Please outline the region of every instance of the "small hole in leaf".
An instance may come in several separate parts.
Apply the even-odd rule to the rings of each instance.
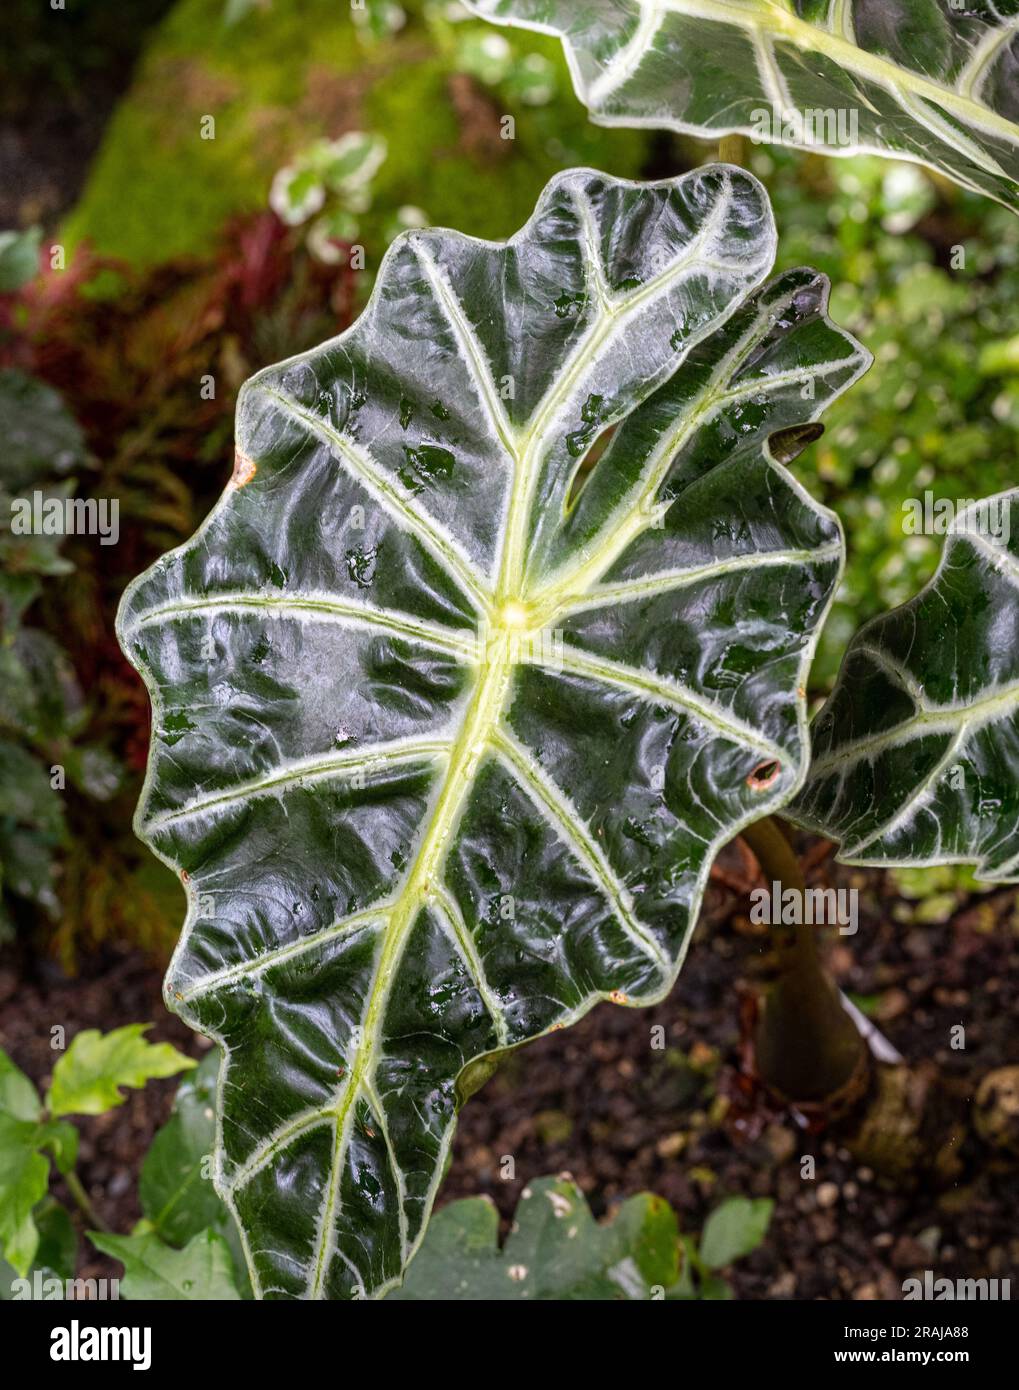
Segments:
[[[790,463],[802,453],[806,447],[824,434],[825,426],[819,422],[807,422],[776,431],[770,435],[767,442],[770,451],[775,460],[784,465]]]
[[[763,791],[771,787],[778,779],[782,772],[781,764],[775,760],[768,760],[758,765],[747,777],[747,785],[754,791]]]
[[[571,510],[576,504],[583,488],[595,465],[605,452],[617,427],[614,423],[604,429],[586,448],[575,470],[568,495],[566,507],[567,511]],[[579,432],[568,437],[567,443],[571,453],[576,452],[578,448],[583,449],[587,441],[584,435]]]

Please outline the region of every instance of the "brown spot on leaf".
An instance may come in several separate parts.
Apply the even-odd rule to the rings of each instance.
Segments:
[[[255,475],[257,470],[254,461],[245,455],[238,449],[235,453],[235,459],[233,473],[230,481],[232,486],[239,489],[249,483]]]
[[[771,787],[780,777],[782,769],[781,764],[775,760],[768,760],[759,764],[747,777],[747,785],[754,791],[762,791]]]

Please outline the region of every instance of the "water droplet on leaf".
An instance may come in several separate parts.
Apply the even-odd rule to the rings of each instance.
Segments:
[[[346,564],[349,577],[360,587],[366,589],[370,587],[374,579],[378,552],[378,547],[359,547],[346,553]]]
[[[451,478],[455,465],[455,457],[449,450],[433,444],[426,444],[414,449],[405,445],[404,449],[407,465],[399,470],[400,479],[411,492],[416,493],[426,484],[434,482],[438,478]]]

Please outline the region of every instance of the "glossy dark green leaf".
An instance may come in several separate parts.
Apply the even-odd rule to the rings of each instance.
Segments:
[[[1019,526],[1018,492],[1011,490],[956,515],[935,577],[917,597],[866,624],[850,643],[832,695],[811,727],[814,750],[808,780],[791,813],[799,823],[839,841],[842,862],[871,865],[918,866],[954,862],[975,864],[976,878],[1001,882],[1019,881]]]
[[[221,1236],[211,1231],[205,1231],[194,1237],[182,1251],[168,1245],[153,1233],[123,1236],[89,1231],[89,1240],[100,1250],[123,1263],[124,1274],[121,1284],[121,1294],[125,1299],[143,1301],[236,1301],[240,1298],[229,1248]]]
[[[918,161],[1019,210],[1019,14],[1014,0],[957,4],[950,0],[640,0],[465,0],[467,7],[485,18],[554,34],[562,39],[576,90],[597,124],[668,128],[710,139],[735,132],[839,155],[870,152]]]
[[[530,1183],[521,1195],[510,1232],[501,1250],[498,1241],[499,1216],[493,1203],[484,1196],[456,1201],[436,1212],[401,1289],[389,1296],[398,1300],[487,1301],[648,1300],[672,1286],[679,1276],[678,1226],[675,1214],[661,1198],[645,1193],[629,1198],[605,1224],[596,1222],[580,1189],[569,1179],[543,1178]]]
[[[255,1289],[269,1296],[351,1297],[392,1288],[422,1236],[454,1130],[458,1074],[472,1062],[571,1022],[602,998],[637,1005],[661,998],[676,979],[714,852],[746,822],[785,803],[804,774],[804,675],[842,562],[839,527],[766,452],[767,437],[812,419],[866,367],[866,354],[827,320],[824,277],[795,270],[764,286],[776,243],[764,190],[745,172],[718,166],[661,184],[637,186],[580,170],[553,179],[526,228],[501,245],[434,230],[408,233],[390,248],[366,313],[344,336],[257,376],[241,392],[235,479],[199,534],[130,586],[118,617],[121,642],[152,690],[155,730],[138,831],[186,880],[190,913],[166,983],[168,1004],[225,1046],[217,1183],[245,1231]],[[601,454],[578,487],[587,451]]]

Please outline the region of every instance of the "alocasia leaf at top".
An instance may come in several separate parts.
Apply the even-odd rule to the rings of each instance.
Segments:
[[[814,752],[807,782],[791,812],[800,823],[840,842],[842,861],[870,865],[914,866],[960,862],[975,864],[978,879],[1002,882],[1019,880],[1019,489],[982,501],[957,515],[948,534],[938,572],[922,592],[902,606],[867,623],[850,643],[834,691],[812,726]]]
[[[824,277],[798,269],[763,286],[775,249],[774,223],[762,187],[744,171],[719,166],[660,184],[636,185],[580,170],[553,179],[526,228],[503,244],[432,229],[402,235],[387,254],[366,312],[342,337],[253,377],[239,397],[235,478],[199,533],[130,586],[119,614],[120,639],[153,693],[154,737],[138,831],[187,883],[189,915],[166,982],[169,1006],[224,1045],[216,1184],[244,1230],[256,1294],[345,1298],[392,1288],[420,1240],[450,1146],[464,1067],[576,1019],[601,998],[639,1005],[662,997],[677,976],[714,851],[746,822],[781,805],[800,785],[805,761],[804,675],[842,562],[839,526],[767,452],[769,436],[788,458],[825,404],[865,369],[866,353],[827,320]],[[610,428],[614,434],[577,493],[580,466]]]
[[[737,131],[840,155],[867,152],[916,160],[1019,211],[1019,9],[1015,0],[838,0],[465,0],[467,8],[491,20],[549,32],[562,38],[576,90],[597,124],[669,128],[707,138]],[[766,128],[759,113],[770,113]]]

